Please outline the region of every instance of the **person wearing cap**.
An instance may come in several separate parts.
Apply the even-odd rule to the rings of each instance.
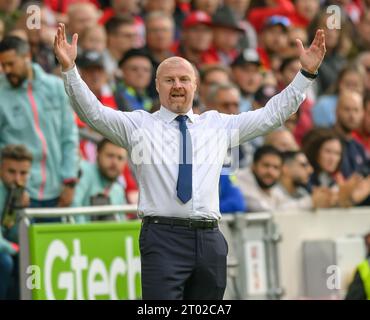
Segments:
[[[268,70],[272,69],[275,70],[278,66],[282,57],[284,56],[285,51],[289,49],[289,43],[288,30],[291,25],[290,20],[284,16],[280,16],[276,15],[268,18],[265,23],[261,34],[260,35],[261,45],[257,49],[261,59],[263,66]]]
[[[204,12],[200,11],[196,11],[189,14],[185,19],[183,23],[183,27],[180,41],[174,49],[175,54],[182,57],[186,59],[195,65],[195,66],[200,67],[204,62],[204,54],[209,48],[211,44],[212,40],[212,28],[211,30],[212,21],[210,17]]]
[[[8,144],[17,144],[22,143],[27,145],[35,160],[32,164],[31,172],[27,187],[30,195],[32,207],[44,207],[69,206],[72,201],[78,168],[78,132],[73,117],[73,113],[63,86],[61,79],[44,71],[39,64],[31,62],[31,55],[29,43],[15,36],[6,36],[0,44],[0,63],[4,71],[5,79],[0,87],[0,148]]]
[[[101,103],[107,106],[112,108],[117,109],[117,104],[114,98],[113,93],[108,83],[108,75],[104,68],[104,58],[102,53],[95,51],[83,51],[77,58],[76,63],[79,69],[82,78]]]
[[[182,57],[170,57],[161,62],[156,73],[156,87],[161,105],[160,110],[154,113],[138,110],[131,112],[120,112],[102,106],[80,77],[74,63],[77,53],[78,34],[74,35],[71,44],[66,41],[64,24],[59,24],[55,39],[55,53],[61,65],[65,87],[75,111],[103,135],[116,144],[128,150],[138,181],[140,192],[138,212],[143,222],[139,239],[141,263],[141,282],[143,299],[222,299],[226,286],[226,266],[228,247],[218,225],[220,218],[218,181],[228,147],[237,145],[280,126],[292,113],[296,112],[314,78],[325,54],[325,38],[323,30],[318,30],[312,45],[306,50],[298,40],[302,69],[287,88],[268,102],[265,107],[258,110],[234,115],[222,114],[214,110],[197,115],[193,113],[192,107],[197,86],[197,79],[193,65]]]
[[[152,73],[152,66],[150,58],[146,50],[142,49],[131,49],[125,53],[119,62],[119,66],[122,72],[123,78],[117,78],[115,84],[115,98],[117,102],[119,110],[124,111],[142,110],[151,111],[153,104],[153,100],[147,95],[147,89],[151,81]]]
[[[240,36],[244,33],[244,29],[240,25],[232,10],[228,6],[224,6],[219,8],[212,17],[213,39],[213,43],[209,50],[205,53],[204,59],[205,63],[209,64],[216,63],[221,63],[225,65],[229,66],[237,56],[239,52],[237,48]]]
[[[233,78],[235,82],[239,87],[241,91],[240,111],[242,112],[250,110],[252,105],[253,97],[256,92],[261,85],[263,80],[263,76],[261,68],[261,62],[258,54],[256,50],[252,49],[244,49],[234,61],[231,65]]]

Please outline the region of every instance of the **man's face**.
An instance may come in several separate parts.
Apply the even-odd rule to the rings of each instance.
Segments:
[[[162,19],[153,19],[148,22],[146,27],[147,37],[147,45],[151,50],[158,51],[163,51],[170,50],[173,41],[174,35],[174,27],[170,20],[160,18]]]
[[[240,87],[246,94],[252,94],[256,92],[261,85],[263,80],[263,75],[259,70],[259,66],[253,63],[248,63],[241,66],[235,66],[232,71],[236,82]]]
[[[97,159],[97,163],[100,171],[103,176],[109,180],[113,181],[116,180],[121,173],[126,162],[127,158],[127,154],[126,150],[122,148],[111,143],[106,143],[103,148],[99,153]]]
[[[20,86],[27,77],[28,73],[28,61],[30,61],[28,57],[22,55],[18,55],[14,49],[0,53],[0,63],[9,83],[14,87]]]
[[[268,52],[271,52],[279,54],[288,47],[288,42],[289,40],[288,35],[285,31],[281,25],[277,25],[269,27],[263,31],[262,36],[263,42],[265,47]]]
[[[196,88],[196,79],[194,70],[190,64],[186,60],[179,58],[169,58],[163,62],[157,75],[156,82],[156,88],[159,94],[159,98],[162,105],[171,111],[177,113],[185,114],[191,109]]]
[[[308,184],[311,173],[312,174],[313,170],[306,157],[303,153],[298,153],[300,154],[297,154],[294,160],[290,162],[285,165],[284,166],[293,182],[294,185],[298,187],[299,186],[305,186]]]
[[[320,7],[320,1],[318,0],[296,0],[295,2],[295,6],[298,13],[309,20],[310,21],[314,18],[319,11]]]
[[[186,47],[187,47],[191,50],[198,52],[203,52],[207,50],[210,46],[212,41],[212,29],[208,26],[203,24],[199,24],[184,30],[183,34],[184,36],[183,42],[185,46]]]
[[[240,35],[240,33],[234,29],[222,27],[214,27],[213,34],[213,41],[216,48],[221,51],[226,52],[227,52],[234,49],[237,45]]]
[[[146,12],[161,11],[166,13],[167,14],[171,15],[174,13],[176,5],[176,1],[174,0],[150,0],[146,2],[145,8]]]
[[[138,35],[137,30],[134,24],[124,24],[119,27],[118,27],[116,31],[110,35],[109,36],[109,46],[114,48],[119,51],[123,54],[129,50],[135,47],[136,42]]]
[[[82,79],[84,80],[90,89],[95,95],[100,96],[102,88],[107,81],[107,75],[103,67],[97,66],[90,66],[92,67],[85,68],[81,68],[80,71]]]
[[[20,161],[12,159],[4,159],[0,166],[0,175],[1,179],[6,186],[9,187],[13,185],[20,187],[25,187],[26,185],[30,170],[31,170],[31,162],[27,160]]]
[[[239,112],[240,98],[239,91],[234,88],[229,88],[231,89],[225,89],[219,90],[213,106],[210,107],[212,107],[216,110],[221,113],[230,114],[238,114]]]
[[[112,6],[115,12],[119,14],[124,14],[128,12],[136,14],[139,10],[139,0],[112,0],[111,3]]]
[[[227,73],[220,70],[215,70],[213,71],[208,73],[203,82],[201,82],[200,87],[200,94],[203,100],[206,100],[209,94],[210,88],[213,86],[220,84],[225,84],[230,82],[230,79]]]
[[[360,127],[362,123],[364,114],[364,108],[363,110],[362,100],[360,95],[351,95],[349,94],[344,97],[341,97],[338,103],[337,110],[337,121],[343,130],[348,133]]]
[[[268,189],[275,185],[279,179],[281,174],[282,165],[282,161],[280,157],[274,154],[265,154],[257,163],[253,163],[252,170],[256,177],[258,181],[260,186],[264,189]]]
[[[352,91],[359,93],[362,93],[364,90],[364,85],[363,78],[356,72],[347,72],[342,78],[339,84],[339,91],[345,90]]]
[[[69,28],[69,33],[71,34],[76,33],[80,34],[86,29],[92,27],[97,24],[98,16],[97,12],[94,6],[87,3],[83,4],[81,2],[80,8],[73,11],[69,16],[68,24]]]
[[[145,57],[133,57],[126,61],[122,66],[122,70],[124,77],[125,84],[134,88],[138,90],[142,90],[146,89],[149,84],[151,80],[152,69],[152,65],[149,59]]]

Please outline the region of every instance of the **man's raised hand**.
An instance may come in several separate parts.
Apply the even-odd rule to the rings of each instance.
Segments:
[[[62,67],[62,71],[66,71],[73,68],[77,54],[77,48],[78,34],[74,34],[72,39],[72,43],[70,44],[67,42],[65,30],[65,26],[63,23],[59,23],[56,35],[54,41],[54,51],[57,58]]]
[[[325,41],[324,30],[320,29],[316,31],[316,35],[309,48],[305,49],[303,45],[301,40],[296,39],[297,45],[299,52],[299,57],[303,70],[307,71],[313,74],[316,73],[325,55],[326,50],[325,45]]]

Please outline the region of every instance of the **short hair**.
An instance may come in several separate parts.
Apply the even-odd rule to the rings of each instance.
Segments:
[[[296,158],[299,154],[303,154],[303,151],[299,150],[294,150],[296,151],[286,151],[282,153],[282,157],[284,165],[285,164],[290,163],[296,160]]]
[[[119,28],[123,25],[133,25],[135,22],[134,18],[130,15],[120,15],[118,16],[114,16],[108,20],[106,24],[105,25],[105,29],[108,35],[116,33],[118,29]]]
[[[175,22],[173,18],[173,17],[162,11],[155,11],[148,13],[145,17],[145,25],[147,28],[147,24],[152,20],[161,19],[166,19],[171,22],[172,27],[174,30],[175,26]]]
[[[256,149],[256,150],[253,157],[253,164],[255,164],[261,160],[265,155],[275,155],[281,159],[282,160],[283,160],[282,155],[280,151],[274,147],[269,145],[265,145]]]
[[[98,142],[97,145],[97,151],[98,153],[106,146],[104,145],[111,144],[115,144],[109,140],[110,139],[104,138]]]
[[[9,144],[2,148],[0,156],[0,163],[1,163],[6,159],[8,159],[18,161],[27,161],[31,162],[33,161],[33,157],[30,151],[23,145],[21,145]]]
[[[292,57],[288,57],[282,60],[281,65],[280,64],[279,70],[280,72],[284,72],[285,69],[293,62],[298,60],[299,62],[299,57],[297,56],[290,56]]]
[[[210,65],[206,65],[202,68],[200,69],[199,74],[200,80],[201,82],[205,81],[205,80],[208,75],[209,74],[215,71],[218,71],[223,72],[228,75],[229,78],[231,78],[231,73],[229,68],[223,65],[219,64],[212,64]]]
[[[28,42],[16,36],[6,36],[0,43],[0,53],[11,50],[15,50],[18,55],[25,55],[29,53],[30,51],[30,46]]]
[[[240,96],[240,91],[238,87],[234,84],[230,82],[231,83],[226,83],[216,84],[213,86],[212,86],[206,99],[209,103],[214,103],[216,99],[218,94],[220,91],[233,90],[237,90]]]

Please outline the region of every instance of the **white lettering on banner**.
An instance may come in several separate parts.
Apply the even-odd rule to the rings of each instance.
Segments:
[[[30,290],[39,289],[41,288],[41,271],[39,266],[35,265],[31,265],[27,267],[26,272],[26,273],[30,275],[31,276],[27,277],[26,283],[26,287]]]
[[[341,276],[341,272],[340,268],[336,265],[330,265],[329,267],[328,265],[326,272],[326,273],[331,276],[328,276],[326,284],[328,289],[333,290],[340,290]]]
[[[263,241],[247,241],[244,246],[246,263],[247,269],[247,291],[249,295],[263,295],[267,293],[266,265],[265,260],[265,250],[264,246]]]
[[[136,299],[135,284],[135,279],[137,274],[141,272],[140,257],[135,257],[133,250],[133,239],[128,236],[125,240],[126,261],[120,257],[115,257],[112,261],[108,271],[103,261],[97,257],[93,258],[90,262],[87,256],[82,254],[81,249],[81,244],[79,239],[73,239],[73,250],[69,265],[70,271],[63,272],[58,275],[53,274],[53,267],[56,260],[60,258],[63,262],[67,262],[69,257],[69,252],[64,242],[60,240],[55,240],[51,242],[47,249],[44,269],[45,269],[44,279],[46,295],[46,299],[55,300],[54,289],[52,286],[52,279],[53,275],[58,277],[58,285],[57,289],[67,289],[65,299],[85,299],[86,295],[90,299],[96,299],[96,296],[103,295],[107,295],[114,300],[119,299],[116,291],[118,275],[124,276],[127,275],[127,283],[128,299]],[[87,292],[85,296],[84,292],[84,284],[83,271],[87,270]]]

